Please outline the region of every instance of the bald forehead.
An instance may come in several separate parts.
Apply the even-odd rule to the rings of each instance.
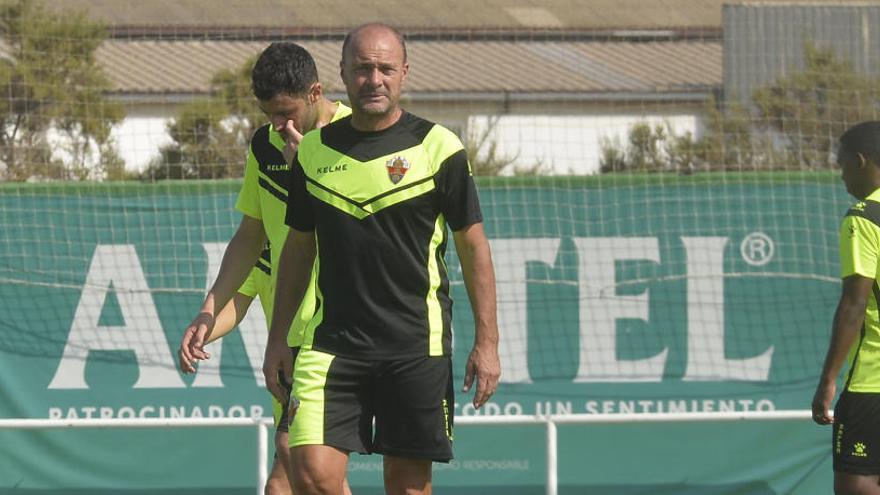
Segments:
[[[375,49],[383,49],[393,52],[402,53],[403,62],[406,62],[406,49],[404,40],[401,34],[393,28],[384,24],[378,23],[373,23],[360,26],[351,31],[347,36],[343,44],[343,59],[359,51]]]

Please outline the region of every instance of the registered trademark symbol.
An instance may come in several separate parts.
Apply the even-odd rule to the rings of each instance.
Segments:
[[[740,246],[740,250],[743,260],[750,265],[755,266],[763,266],[770,262],[774,255],[775,247],[773,240],[767,235],[762,232],[752,232],[745,237]]]

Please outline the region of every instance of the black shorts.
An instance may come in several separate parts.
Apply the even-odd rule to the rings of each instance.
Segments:
[[[275,424],[277,432],[288,432],[291,417],[290,396],[292,389],[292,377],[284,377],[279,374],[279,382],[285,389],[287,393],[287,400],[280,404],[273,396],[273,405]],[[299,347],[290,348],[292,356],[293,362],[295,364],[299,351]],[[296,407],[292,408],[295,412]]]
[[[452,459],[454,395],[450,357],[444,356],[384,361],[350,359],[314,350],[304,350],[299,356],[295,369],[293,399],[299,401],[299,407],[292,423],[289,436],[290,446],[313,445],[329,445],[348,452],[377,453],[399,457],[447,462]]]
[[[832,441],[833,467],[835,472],[863,475],[880,475],[880,393],[860,393],[845,391],[841,395],[834,410],[833,437]]]

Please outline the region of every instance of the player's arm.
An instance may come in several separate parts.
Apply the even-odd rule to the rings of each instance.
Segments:
[[[267,387],[272,394],[282,401],[286,400],[287,391],[279,382],[279,374],[286,377],[292,377],[292,361],[287,342],[287,335],[296,313],[307,291],[312,268],[316,254],[316,244],[314,232],[304,232],[291,228],[280,255],[277,271],[275,298],[270,329],[265,351],[263,371]]]
[[[442,212],[451,228],[475,322],[474,345],[466,363],[464,383],[464,390],[469,391],[475,381],[477,385],[473,400],[474,407],[480,408],[493,395],[498,385],[501,369],[498,351],[499,337],[498,333],[495,277],[492,263],[490,246],[484,231],[478,196],[466,152],[461,146],[458,151],[448,156],[440,166],[435,178],[435,185],[440,196]],[[458,140],[450,133],[448,140]]]
[[[843,279],[843,286],[839,302],[834,316],[831,338],[818,385],[812,403],[813,420],[820,424],[828,424],[834,421],[829,412],[836,390],[836,379],[847,358],[849,351],[861,332],[864,321],[867,304],[875,281],[860,275],[852,275]]]
[[[206,340],[205,344],[221,339],[235,328],[245,316],[254,298],[240,292],[236,292],[231,301],[228,302],[216,317],[213,330]],[[194,332],[190,332],[189,329],[184,334],[180,346],[179,353],[179,365],[181,370],[185,373],[192,373],[196,371],[194,361],[189,360],[184,356],[191,356],[193,352],[193,338]],[[184,352],[186,348],[188,352]]]
[[[473,403],[476,408],[481,407],[494,393],[497,387],[501,370],[498,352],[499,338],[497,324],[496,293],[494,271],[492,263],[490,246],[484,232],[483,223],[475,223],[453,233],[454,241],[461,265],[465,284],[475,320],[475,338],[473,348],[466,363],[464,390],[469,391],[475,379],[477,383]]]
[[[219,312],[233,296],[245,280],[257,259],[265,244],[266,238],[262,221],[243,214],[242,220],[235,234],[228,244],[221,263],[217,278],[208,293],[198,314],[183,333],[192,335],[192,345],[184,346],[184,357],[191,363],[198,359],[206,359],[210,356],[202,349],[213,329]]]

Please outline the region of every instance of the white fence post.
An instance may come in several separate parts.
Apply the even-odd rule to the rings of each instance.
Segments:
[[[547,495],[557,495],[558,491],[558,456],[557,433],[557,427],[552,416],[546,416],[547,439],[546,444],[547,450],[546,457],[547,455],[546,492]]]
[[[267,466],[268,462],[268,429],[265,422],[257,422],[257,495],[263,495],[266,484],[268,480],[268,470]]]

